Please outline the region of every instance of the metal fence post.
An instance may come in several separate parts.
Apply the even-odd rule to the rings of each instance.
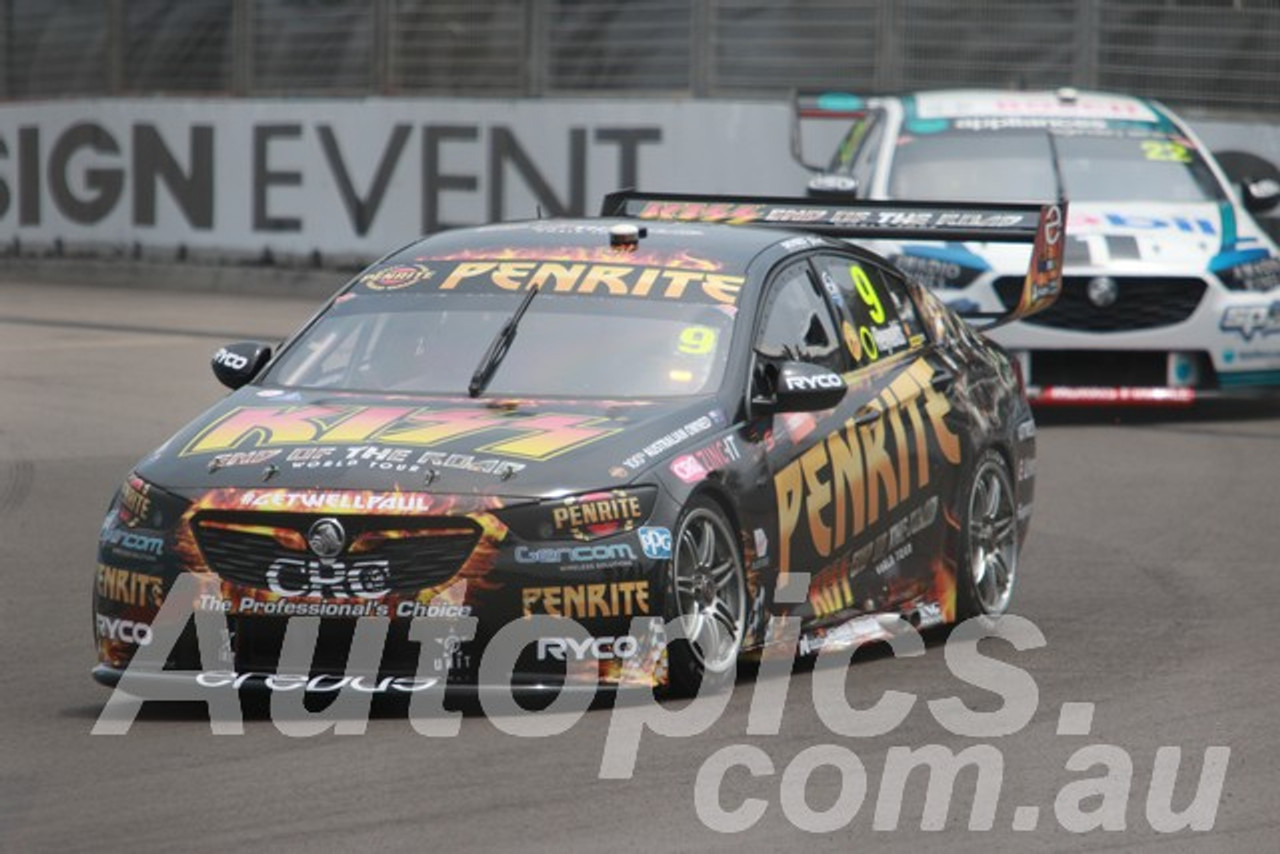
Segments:
[[[549,31],[548,25],[550,12],[549,0],[532,0],[526,4],[525,51],[526,73],[525,78],[524,95],[534,97],[544,97],[547,93],[549,82],[549,51],[548,47]]]
[[[251,93],[253,77],[253,45],[252,0],[233,0],[231,35],[232,39],[231,62],[231,88],[234,95],[245,97]]]
[[[713,78],[713,65],[716,54],[716,32],[711,23],[719,15],[713,15],[712,8],[718,0],[691,3],[689,42],[690,70],[690,90],[693,97],[703,98],[708,96],[712,90]]]
[[[12,31],[13,0],[0,0],[0,98],[7,99],[13,96],[10,86],[10,67],[13,54]]]
[[[109,0],[106,9],[105,45],[104,50],[106,92],[113,95],[120,95],[124,89],[124,13],[124,0]]]
[[[901,5],[893,0],[879,0],[877,7],[877,40],[879,47],[876,56],[874,78],[874,87],[876,91],[884,92],[896,90],[902,87],[903,81],[901,50],[901,25],[898,7]]]
[[[385,95],[390,93],[392,86],[391,65],[391,23],[393,18],[392,9],[393,0],[373,0],[371,12],[372,20],[371,79],[372,90],[377,94]]]
[[[1077,0],[1076,13],[1073,67],[1073,84],[1078,87],[1090,89],[1097,87],[1097,70],[1100,45],[1100,0]]]

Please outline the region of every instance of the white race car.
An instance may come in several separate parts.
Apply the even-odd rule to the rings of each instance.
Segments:
[[[1051,309],[999,330],[992,337],[1018,355],[1031,398],[1041,403],[1189,403],[1199,397],[1280,392],[1280,250],[1250,216],[1280,204],[1280,184],[1270,179],[1247,179],[1234,186],[1187,124],[1155,101],[1120,95],[1063,89],[1055,91],[952,90],[867,98],[845,93],[797,93],[792,154],[814,172],[809,195],[908,200],[917,198],[1010,201],[1065,197],[1071,202],[1063,294]],[[1027,250],[1002,244],[901,242],[877,248],[963,314],[979,317],[1003,312],[1016,302],[1027,262]],[[851,125],[825,168],[805,163],[800,130],[805,119],[835,119]]]

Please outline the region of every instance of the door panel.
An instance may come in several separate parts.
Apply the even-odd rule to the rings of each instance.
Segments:
[[[815,256],[814,269],[841,323],[843,344],[854,369],[845,375],[851,387],[842,405],[830,413],[775,416],[769,453],[779,522],[777,558],[780,572],[811,572],[809,600],[799,613],[816,622],[841,621],[858,612],[889,610],[914,600],[936,596],[938,564],[945,542],[946,509],[956,482],[961,442],[951,427],[943,360],[925,341],[904,290],[885,272],[849,256]]]

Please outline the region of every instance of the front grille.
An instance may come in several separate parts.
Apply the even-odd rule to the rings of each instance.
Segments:
[[[1193,314],[1203,297],[1206,288],[1205,281],[1195,278],[1129,277],[1113,277],[1118,287],[1118,296],[1114,303],[1105,307],[1098,307],[1088,298],[1087,287],[1093,276],[1067,276],[1059,299],[1047,309],[1022,321],[1028,324],[1063,329],[1103,333],[1150,329],[1171,325],[1184,321]],[[1023,286],[1023,279],[1019,277],[1001,277],[995,281],[995,289],[1006,309],[1011,309],[1017,305]]]
[[[227,581],[254,588],[271,589],[271,575],[288,589],[297,591],[309,573],[316,572],[377,593],[410,593],[442,584],[458,573],[479,540],[480,528],[470,519],[450,517],[341,517],[349,545],[336,559],[321,563],[307,549],[306,534],[318,515],[222,512],[210,511],[197,515],[193,521],[194,535],[209,568]]]

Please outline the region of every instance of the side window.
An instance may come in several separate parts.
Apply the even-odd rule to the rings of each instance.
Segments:
[[[927,339],[924,327],[907,281],[898,271],[873,265],[869,266],[878,271],[881,276],[888,294],[894,305],[911,349],[921,346]]]
[[[921,346],[925,339],[917,314],[901,277],[875,264],[848,256],[820,255],[814,259],[822,283],[831,295],[841,314],[841,337],[856,366],[863,367],[884,358]]]
[[[775,277],[766,298],[763,319],[757,341],[757,349],[773,358],[790,358],[822,365],[836,372],[847,370],[847,363],[841,352],[841,338],[837,331],[827,303],[819,292],[807,264],[802,262],[788,267]]]

